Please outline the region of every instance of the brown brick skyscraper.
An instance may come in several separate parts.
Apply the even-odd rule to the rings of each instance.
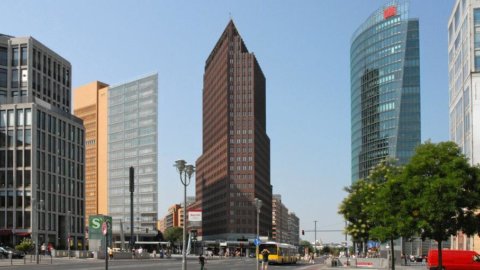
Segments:
[[[203,154],[197,161],[196,186],[197,206],[203,208],[203,239],[215,239],[236,240],[242,238],[254,238],[256,234],[256,209],[253,203],[255,197],[263,201],[260,217],[260,236],[271,236],[272,220],[272,189],[270,183],[270,142],[266,132],[266,110],[265,77],[254,55],[248,51],[233,22],[231,20],[205,63],[203,98]]]

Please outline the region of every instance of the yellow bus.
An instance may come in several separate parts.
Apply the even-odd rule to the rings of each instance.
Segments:
[[[297,255],[298,251],[296,247],[292,245],[288,244],[279,243],[273,242],[267,242],[259,245],[259,253],[257,257],[261,262],[263,260],[262,251],[266,248],[269,252],[268,260],[270,264],[295,264],[297,261]]]

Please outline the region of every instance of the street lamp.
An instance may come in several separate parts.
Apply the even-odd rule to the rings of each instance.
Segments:
[[[186,201],[187,187],[190,183],[191,179],[191,177],[195,171],[195,167],[192,165],[187,165],[186,161],[184,160],[177,160],[174,165],[179,173],[181,182],[184,186],[184,198],[183,221],[183,234],[182,261],[182,270],[187,270],[186,251],[186,215],[187,203]]]
[[[40,200],[37,204],[37,202],[36,198],[32,198],[32,203],[33,207],[32,212],[32,233],[34,234],[35,244],[35,251],[36,263],[39,264],[38,240],[39,230],[39,210],[43,208],[44,204],[44,200]]]
[[[71,217],[70,219],[71,212],[69,209],[67,212],[67,240],[68,256],[70,260],[70,241],[71,227],[70,223]]]
[[[257,210],[257,234],[256,257],[256,269],[258,270],[259,268],[259,257],[258,259],[259,251],[259,241],[258,243],[259,235],[259,216],[261,209],[262,205],[262,201],[260,199],[256,198],[255,197],[254,202],[255,206]]]

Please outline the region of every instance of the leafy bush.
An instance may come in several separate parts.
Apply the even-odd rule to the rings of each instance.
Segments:
[[[15,249],[21,251],[25,252],[26,253],[31,250],[33,249],[33,242],[32,240],[28,238],[24,238],[21,242],[21,243],[15,246]]]

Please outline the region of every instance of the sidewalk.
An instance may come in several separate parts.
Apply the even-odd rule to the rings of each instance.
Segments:
[[[53,257],[40,255],[39,260],[39,265],[64,264],[68,264],[73,262],[74,261],[83,261],[81,262],[97,261],[97,259],[83,259],[63,257]],[[21,259],[0,259],[0,269],[3,268],[7,268],[13,265],[13,266],[30,265],[35,265],[36,263],[34,256],[27,255],[25,258]]]

